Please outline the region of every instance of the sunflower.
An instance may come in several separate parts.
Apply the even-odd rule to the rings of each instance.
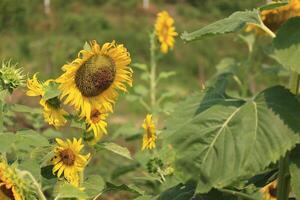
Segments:
[[[92,143],[96,143],[98,141],[102,138],[103,134],[107,134],[106,125],[107,127],[106,119],[108,115],[104,111],[100,112],[102,111],[96,109],[92,109],[90,118],[87,118],[86,120],[87,128],[87,132],[91,132],[91,130],[94,134],[94,138],[92,142]]]
[[[36,196],[34,192],[34,188],[32,188],[32,183],[27,179],[21,175],[21,171],[19,171],[13,164],[12,166],[8,165],[6,161],[2,159],[0,161],[0,199],[3,200],[29,200],[36,199]]]
[[[37,79],[36,74],[35,74],[32,79],[27,79],[27,84],[28,90],[26,94],[29,96],[41,96],[40,105],[42,105],[44,109],[43,113],[44,119],[47,123],[56,127],[57,128],[62,126],[66,124],[67,120],[63,117],[68,114],[67,112],[63,110],[60,106],[60,101],[57,96],[53,98],[48,100],[43,99],[43,98],[45,94],[45,87],[46,87],[54,80],[49,80],[44,83],[40,83]]]
[[[178,35],[179,34],[175,31],[175,27],[173,26],[174,22],[174,19],[169,15],[167,11],[163,11],[159,13],[158,12],[155,26],[155,32],[161,45],[161,52],[163,53],[167,53],[169,48],[173,48],[174,44],[174,37]]]
[[[279,29],[281,25],[287,21],[289,19],[295,17],[300,16],[300,0],[290,0],[288,4],[284,6],[277,8],[269,10],[263,10],[261,13],[261,18],[263,22],[268,28],[274,32],[275,32]],[[261,29],[256,26],[252,24],[249,24],[246,29],[247,32],[255,30],[258,33],[264,33]]]
[[[147,149],[151,149],[155,148],[156,144],[156,139],[157,139],[155,126],[152,119],[152,115],[148,114],[145,119],[142,125],[143,129],[145,130],[143,138],[143,141],[142,150]]]
[[[130,67],[128,67],[131,61],[130,55],[126,48],[122,45],[117,45],[114,41],[111,43],[105,43],[102,47],[95,41],[90,42],[90,50],[81,50],[77,58],[72,63],[64,65],[62,68],[65,73],[60,76],[56,81],[61,84],[59,88],[62,92],[62,98],[65,98],[64,103],[74,106],[76,110],[80,111],[80,117],[90,119],[92,108],[99,110],[105,109],[107,111],[112,112],[112,105],[118,95],[117,90],[127,91],[126,84],[132,87],[132,71]]]
[[[52,170],[55,175],[55,172],[59,178],[63,174],[66,180],[71,184],[78,187],[79,186],[80,178],[80,174],[84,169],[90,157],[90,154],[84,155],[80,154],[80,152],[84,145],[80,143],[82,143],[82,139],[78,140],[74,138],[73,141],[67,139],[67,141],[63,141],[63,140],[56,138],[57,145],[54,150],[54,154],[55,154],[51,161],[54,166]]]
[[[277,194],[277,180],[274,181],[263,187],[260,191],[262,192],[264,196],[264,200],[277,200],[276,196]]]

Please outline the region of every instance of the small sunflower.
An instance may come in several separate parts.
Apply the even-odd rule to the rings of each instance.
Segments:
[[[2,159],[0,161],[0,199],[3,200],[28,200],[37,199],[35,194],[34,192],[35,188],[32,188],[32,183],[27,179],[21,175],[21,171],[19,171],[13,164],[12,166],[8,165],[6,161]]]
[[[148,114],[145,119],[142,125],[143,129],[145,130],[143,138],[143,141],[142,150],[147,149],[152,149],[156,147],[156,140],[157,138],[156,133],[156,129],[152,119],[152,115]]]
[[[95,40],[90,43],[91,50],[80,50],[78,57],[72,63],[64,65],[62,68],[65,73],[60,76],[56,81],[61,84],[59,88],[62,92],[62,98],[65,98],[64,102],[75,107],[76,110],[80,111],[80,117],[90,119],[92,108],[99,110],[103,109],[112,112],[112,105],[118,95],[117,90],[127,91],[126,84],[132,87],[132,71],[130,67],[128,67],[131,61],[130,55],[126,48],[122,45],[117,45],[114,41],[111,43],[106,43],[101,47]]]
[[[54,164],[53,170],[52,170],[55,175],[56,172],[58,177],[59,177],[63,174],[66,180],[71,184],[78,187],[79,186],[80,178],[79,174],[83,171],[90,157],[90,154],[84,155],[80,154],[80,152],[84,145],[80,143],[82,143],[82,139],[78,140],[74,138],[73,141],[67,139],[67,141],[63,141],[63,140],[56,138],[57,145],[54,150],[54,152],[55,156],[51,159],[53,166]]]
[[[155,26],[155,32],[161,45],[161,52],[163,53],[167,53],[169,48],[173,48],[175,40],[173,38],[179,34],[175,31],[174,23],[174,19],[169,15],[167,11],[163,11],[159,13],[158,12]]]
[[[277,194],[277,180],[274,181],[263,187],[260,191],[262,192],[264,196],[264,200],[277,200],[276,196]]]
[[[94,135],[94,138],[93,143],[94,143],[101,139],[103,135],[103,134],[107,134],[106,125],[107,127],[106,119],[108,115],[106,113],[96,109],[92,109],[90,118],[87,118],[86,122],[87,124],[87,131],[89,132],[93,131]]]
[[[41,96],[40,105],[42,105],[44,109],[43,113],[44,117],[44,119],[47,123],[56,127],[57,128],[62,126],[66,124],[67,120],[63,117],[68,114],[67,112],[63,110],[60,106],[60,101],[57,96],[53,98],[48,100],[43,99],[44,94],[45,96],[45,91],[44,87],[49,85],[49,83],[54,80],[49,80],[44,83],[40,83],[37,78],[35,73],[32,79],[27,79],[27,84],[28,90],[26,94],[29,96]]]
[[[261,13],[261,18],[263,22],[268,28],[274,32],[276,32],[281,26],[283,24],[289,19],[295,17],[300,16],[300,0],[290,0],[288,4],[284,6],[277,8],[269,10],[263,10]],[[255,30],[258,34],[264,33],[261,29],[256,26],[252,24],[249,24],[246,29],[247,33],[248,32]]]

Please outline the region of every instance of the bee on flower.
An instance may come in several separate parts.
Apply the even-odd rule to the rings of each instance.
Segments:
[[[92,139],[91,144],[93,144],[100,140],[104,134],[107,134],[107,129],[106,131],[107,123],[106,121],[105,121],[108,115],[104,110],[102,110],[92,109],[90,118],[87,118],[86,121],[87,128],[87,132],[93,132],[94,136],[93,141]]]
[[[69,114],[65,111],[65,110],[61,108],[61,103],[58,97],[51,98],[47,100],[44,99],[45,91],[46,89],[50,84],[56,82],[53,80],[47,80],[47,81],[43,83],[39,82],[37,78],[37,74],[35,74],[32,79],[28,79],[27,82],[27,86],[28,90],[26,94],[29,96],[37,96],[41,97],[39,104],[42,105],[44,109],[43,113],[44,119],[49,125],[53,125],[56,128],[60,127],[66,124],[68,122],[67,121],[64,116]]]
[[[174,24],[174,20],[169,14],[167,11],[163,11],[159,13],[158,12],[155,26],[155,32],[159,41],[161,45],[160,49],[162,53],[167,53],[170,47],[172,49],[174,45],[175,41],[175,39],[174,39],[178,34],[175,30]]]
[[[142,150],[147,149],[152,149],[156,147],[156,138],[157,140],[156,130],[152,117],[152,116],[153,115],[147,114],[146,118],[145,118],[143,123],[142,126],[144,130],[143,142],[142,146]]]
[[[80,181],[80,173],[82,173],[90,157],[90,153],[86,155],[82,155],[80,152],[84,146],[82,143],[82,139],[81,138],[78,140],[74,138],[73,141],[72,141],[68,139],[65,141],[62,140],[58,138],[56,140],[57,144],[54,150],[54,154],[55,154],[51,161],[53,165],[54,165],[52,170],[55,175],[56,173],[59,178],[63,175],[66,180],[71,184],[77,187],[79,187]]]

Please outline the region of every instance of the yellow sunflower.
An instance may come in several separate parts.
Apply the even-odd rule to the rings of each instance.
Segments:
[[[27,82],[27,86],[28,90],[26,94],[29,96],[41,96],[40,105],[42,105],[44,109],[43,114],[44,118],[47,123],[56,127],[57,128],[62,126],[66,124],[67,120],[63,117],[68,114],[67,112],[63,110],[60,106],[60,101],[57,97],[47,100],[43,99],[44,94],[45,96],[45,91],[44,87],[50,85],[48,84],[54,80],[49,80],[44,83],[40,83],[37,78],[35,73],[32,79],[28,79]]]
[[[143,129],[145,130],[143,138],[142,150],[147,149],[152,149],[156,147],[156,140],[157,138],[156,133],[156,129],[152,119],[152,115],[148,114],[145,119],[142,125]]]
[[[163,11],[159,13],[158,12],[155,26],[155,32],[157,36],[159,41],[161,44],[161,48],[160,48],[162,53],[167,53],[169,48],[173,48],[175,40],[173,38],[179,34],[175,31],[174,23],[174,19],[169,15],[167,11]]]
[[[57,80],[61,85],[59,87],[62,92],[62,98],[65,98],[64,102],[75,107],[76,110],[80,111],[80,117],[90,119],[92,108],[99,110],[106,109],[104,110],[112,112],[112,105],[118,95],[117,90],[127,91],[126,84],[132,87],[132,71],[130,67],[128,67],[131,61],[130,55],[126,48],[122,45],[117,45],[114,41],[111,43],[106,43],[101,47],[95,40],[90,43],[91,50],[81,50],[77,58],[72,63],[64,65],[62,68],[65,73],[60,76]]]
[[[96,109],[92,109],[90,118],[88,118],[86,119],[87,127],[87,132],[89,132],[93,131],[94,135],[94,138],[92,143],[96,143],[98,141],[102,138],[103,134],[107,134],[106,125],[107,127],[106,119],[108,115],[104,111],[100,112],[102,111]]]
[[[277,200],[276,196],[277,194],[277,180],[274,181],[263,187],[260,191],[262,192],[264,196],[264,200]]]
[[[67,141],[63,141],[63,140],[56,138],[57,145],[54,150],[54,157],[52,158],[53,170],[52,170],[55,175],[55,172],[59,178],[63,174],[66,180],[71,184],[77,187],[79,186],[80,180],[80,173],[82,173],[90,157],[90,154],[84,155],[80,154],[80,152],[84,145],[80,143],[82,143],[82,139],[78,140],[74,138],[73,141],[67,139]]]
[[[300,0],[290,0],[288,4],[284,6],[277,8],[269,10],[263,10],[261,13],[261,18],[263,22],[268,28],[274,32],[275,32],[279,29],[281,25],[287,21],[289,19],[295,17],[300,16]],[[264,33],[261,29],[256,26],[252,24],[249,24],[246,29],[246,31],[253,31],[253,30],[260,34],[260,33]]]
[[[32,183],[28,180],[23,177],[22,176],[20,172],[15,166],[9,166],[5,160],[1,159],[0,162],[0,199],[3,200],[29,200],[36,199],[36,195],[34,192],[35,188],[32,188]]]

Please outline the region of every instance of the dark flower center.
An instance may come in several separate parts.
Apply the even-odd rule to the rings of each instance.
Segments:
[[[273,187],[272,186],[269,190],[269,192],[270,196],[276,198],[277,194],[277,189]]]
[[[96,109],[95,109],[91,111],[91,119],[93,123],[98,123],[100,121],[101,117],[101,113]]]
[[[70,166],[74,164],[75,160],[75,156],[72,150],[70,149],[66,149],[62,151],[61,150],[60,155],[61,159],[64,164]]]
[[[14,200],[15,199],[12,191],[12,188],[7,189],[4,183],[3,185],[1,185],[0,189],[0,193],[1,193],[7,197],[9,199]],[[0,185],[2,183],[1,179],[0,181]]]
[[[93,97],[98,95],[110,87],[113,82],[115,78],[116,72],[115,64],[113,60],[109,57],[104,55],[96,55],[98,56],[93,56],[82,65],[77,71],[75,77],[75,83],[78,89],[79,89],[83,96],[89,97]]]

